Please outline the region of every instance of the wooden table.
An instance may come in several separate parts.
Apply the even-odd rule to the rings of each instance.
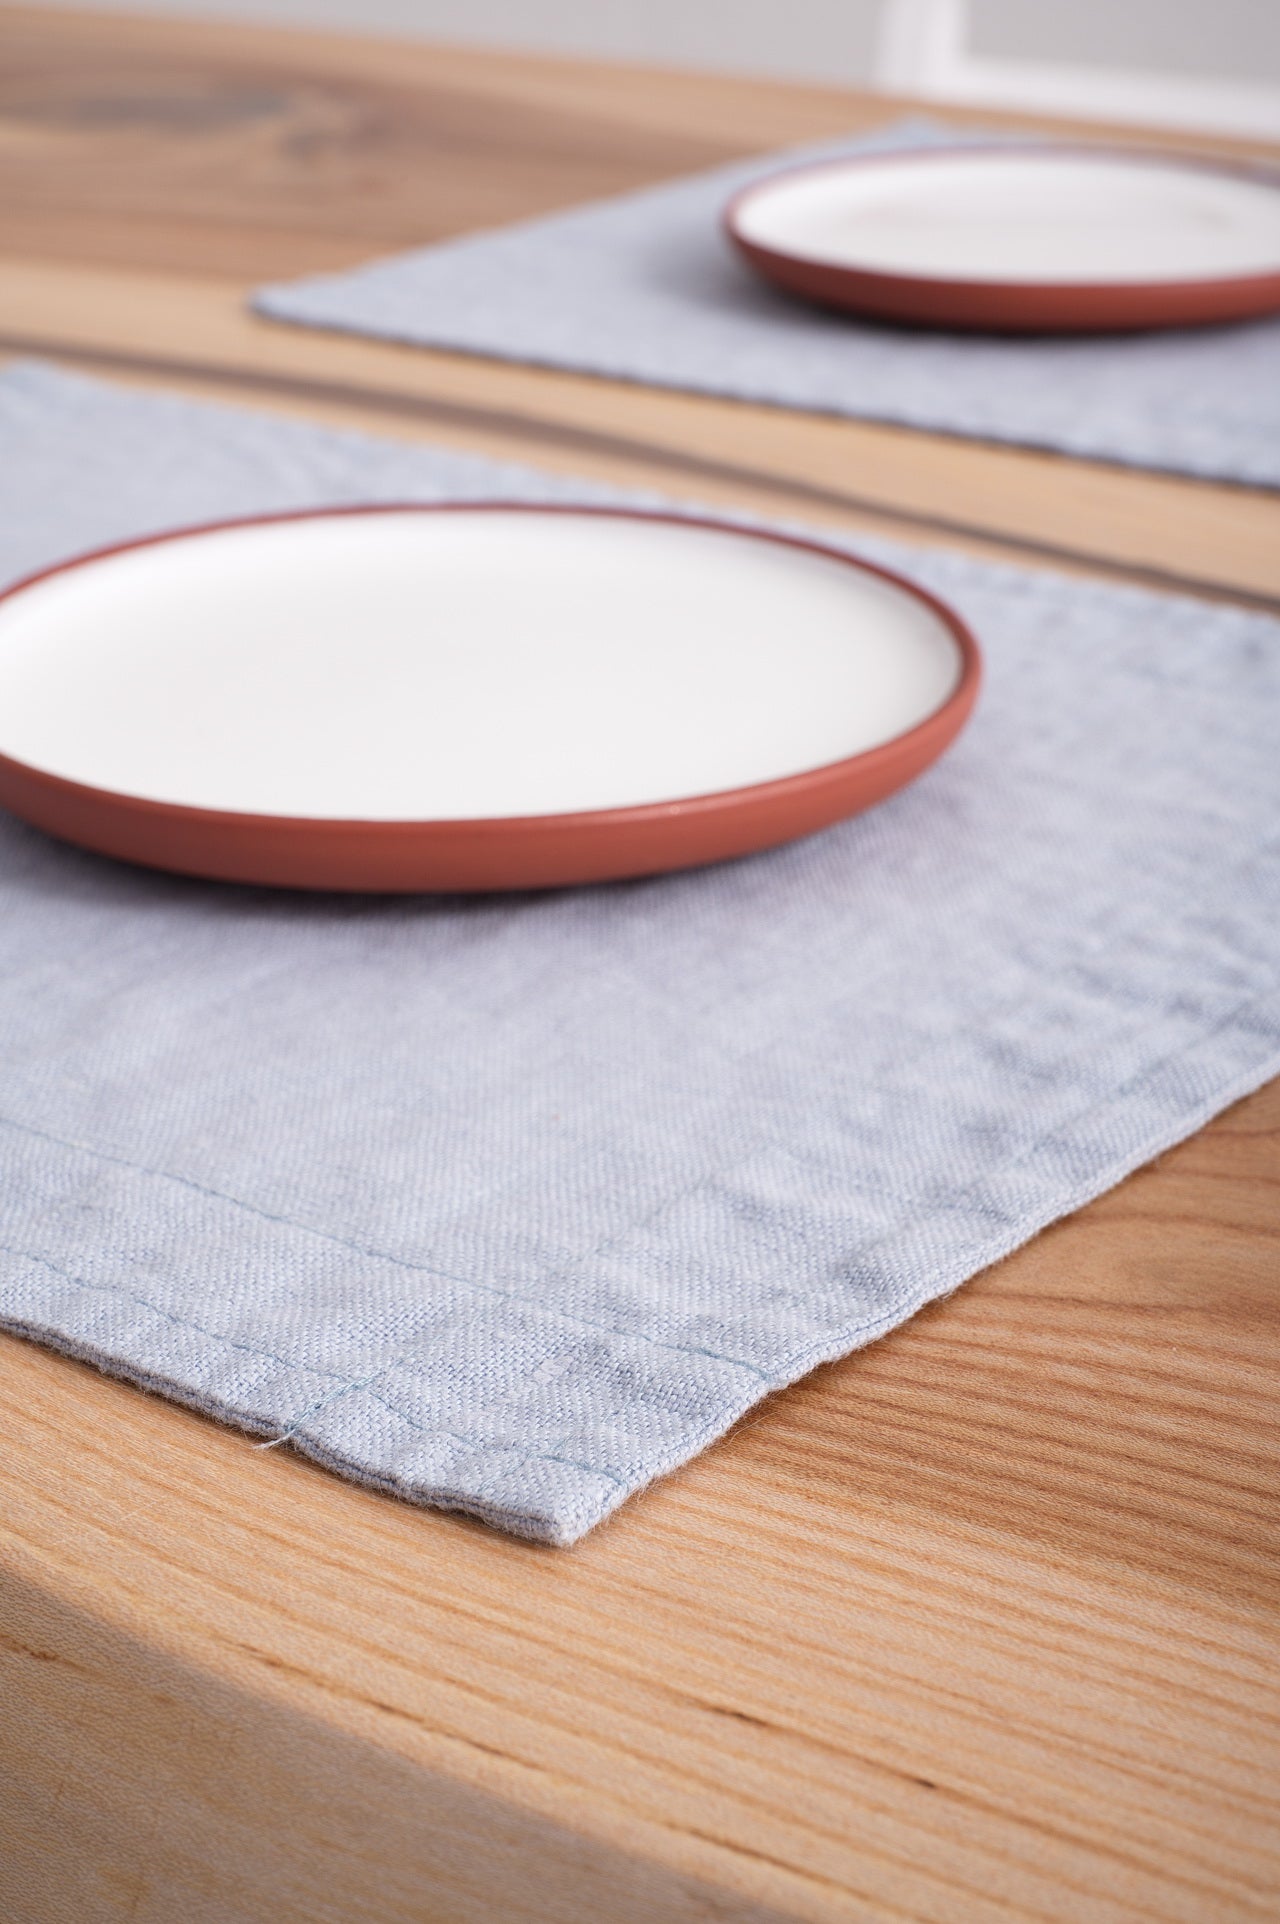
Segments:
[[[720,1445],[637,1499],[574,1551],[547,1551],[358,1490],[306,1463],[14,1339],[0,1339],[0,1915],[6,1924],[477,1924],[823,1920],[926,1924],[1231,1924],[1280,1916],[1275,1372],[1280,1281],[1280,1085],[1274,1085],[886,1340],[767,1402]],[[1280,514],[1263,495],[1022,452],[294,331],[247,318],[243,287],[669,176],[740,153],[883,119],[886,103],[831,91],[329,38],[16,10],[0,11],[0,350],[37,352],[136,383],[207,394],[854,529],[873,528],[1274,606],[1280,603]]]

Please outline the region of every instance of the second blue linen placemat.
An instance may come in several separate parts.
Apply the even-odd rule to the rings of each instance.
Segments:
[[[959,136],[912,121],[871,137],[771,155],[510,227],[404,253],[347,272],[259,290],[258,311],[280,320],[787,408],[893,422],[927,430],[1046,449],[1111,462],[1266,487],[1280,486],[1280,319],[1140,335],[1044,339],[942,334],[861,322],[803,306],[758,283],[719,233],[721,210],[732,192],[784,164],[842,154],[955,142]]]

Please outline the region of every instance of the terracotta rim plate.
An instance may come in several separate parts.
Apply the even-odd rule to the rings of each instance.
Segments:
[[[978,646],[957,615],[915,585],[822,544],[690,517],[588,509],[491,504],[340,509],[222,523],[102,550],[31,577],[0,596],[0,804],[45,831],[98,852],[191,875],[296,888],[407,892],[535,888],[633,876],[722,860],[810,833],[880,801],[922,772],[951,742],[972,710],[980,673]]]
[[[871,155],[783,170],[748,187],[730,202],[724,220],[731,239],[758,273],[785,290],[822,304],[895,321],[949,328],[1028,332],[1124,330],[1244,319],[1280,309],[1280,177],[1220,163],[1133,150],[1046,145],[1031,147],[957,147]]]

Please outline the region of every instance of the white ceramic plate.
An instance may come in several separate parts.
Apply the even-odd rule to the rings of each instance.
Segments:
[[[960,623],[913,588],[825,550],[698,522],[575,511],[478,508],[340,512],[227,526],[126,548],[56,571],[0,600],[0,756],[6,764],[105,800],[124,797],[172,828],[175,812],[316,826],[493,824],[671,810],[688,799],[762,790],[882,751],[954,706],[969,665]]]
[[[730,233],[758,267],[778,278],[778,263],[826,271],[828,282],[796,290],[852,305],[864,276],[863,298],[875,295],[875,283],[916,283],[917,297],[932,289],[932,303],[903,317],[946,320],[960,287],[987,291],[985,317],[1000,316],[992,294],[1020,297],[1025,316],[1051,312],[1056,298],[1064,325],[1149,325],[1179,303],[1200,308],[1172,318],[1211,318],[1280,305],[1280,180],[1205,161],[1065,147],[949,149],[861,157],[781,172],[739,194],[728,213]],[[1017,325],[1018,298],[1005,311]]]

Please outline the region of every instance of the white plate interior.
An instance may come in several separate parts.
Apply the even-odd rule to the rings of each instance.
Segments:
[[[835,559],[693,524],[500,510],[418,514],[403,511],[278,523],[190,536],[104,558],[36,584],[0,605],[0,752],[68,779],[135,796],[214,809],[329,819],[424,820],[537,815],[651,803],[751,784],[813,768],[883,743],[928,717],[954,690],[962,666],[957,643],[944,623],[912,595]]]
[[[1280,272],[1280,187],[1192,165],[1105,155],[982,151],[860,161],[781,176],[755,190],[738,210],[737,225],[743,237],[771,250],[826,264],[927,278],[1051,284],[1125,284],[1211,280]]]

